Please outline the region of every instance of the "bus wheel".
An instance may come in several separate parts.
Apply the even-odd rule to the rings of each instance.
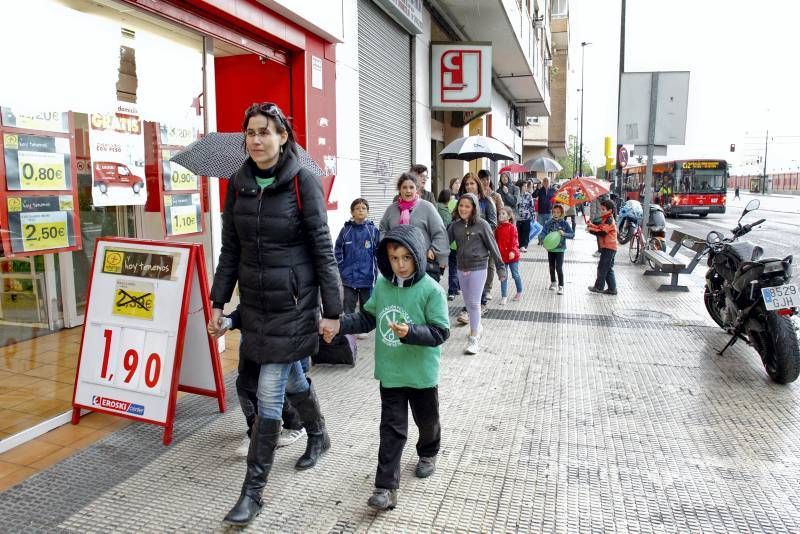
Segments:
[[[704,218],[708,216],[708,213],[702,213],[698,214],[699,216],[699,218]]]

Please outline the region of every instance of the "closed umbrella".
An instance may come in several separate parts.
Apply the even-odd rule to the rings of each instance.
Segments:
[[[531,172],[551,172],[555,173],[560,172],[563,168],[558,162],[550,158],[543,156],[523,162],[523,165]]]
[[[443,159],[454,159],[468,161],[485,157],[494,161],[503,160],[512,160],[514,157],[507,147],[499,141],[490,137],[476,135],[459,138],[450,143],[440,152],[439,156]]]
[[[228,133],[212,132],[187,146],[169,159],[200,176],[230,177],[238,171],[247,158],[243,145],[244,133]],[[299,164],[318,176],[325,175],[322,170],[305,150],[297,144]]]

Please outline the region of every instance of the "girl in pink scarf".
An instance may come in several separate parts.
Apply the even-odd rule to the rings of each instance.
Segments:
[[[398,206],[401,212],[400,215],[399,224],[410,224],[410,212],[414,209],[419,198],[416,188],[416,184],[413,180],[409,179],[404,181],[399,185],[398,192],[399,190]]]

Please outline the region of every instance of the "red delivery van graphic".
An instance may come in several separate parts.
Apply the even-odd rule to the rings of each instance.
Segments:
[[[106,193],[109,187],[131,187],[134,193],[137,194],[144,188],[144,179],[132,173],[126,165],[113,162],[94,162],[93,166],[94,172],[94,185],[97,186],[101,193]]]

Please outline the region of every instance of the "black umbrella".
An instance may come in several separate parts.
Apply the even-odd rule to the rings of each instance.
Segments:
[[[469,161],[480,158],[485,157],[494,161],[503,160],[512,160],[514,157],[505,145],[499,141],[493,138],[484,136],[475,135],[456,139],[448,144],[438,155],[443,159],[455,159]]]
[[[247,155],[243,147],[244,133],[228,133],[212,132],[187,146],[169,159],[200,176],[229,177],[233,175],[239,170],[246,159]],[[297,144],[299,164],[319,177],[325,174],[309,154]]]

